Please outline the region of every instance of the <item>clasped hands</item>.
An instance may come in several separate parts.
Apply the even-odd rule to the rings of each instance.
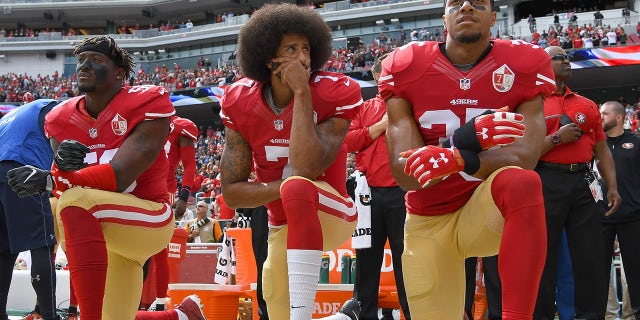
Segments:
[[[465,154],[471,152],[475,155],[480,152],[497,146],[501,146],[513,143],[518,138],[523,137],[525,127],[523,123],[524,117],[520,114],[502,111],[494,112],[490,110],[476,117],[456,130],[450,140],[444,143],[442,147],[430,145],[405,151],[400,153],[400,158],[406,158],[404,173],[413,176],[423,188],[427,186],[431,180],[442,178],[461,171],[465,170]],[[480,160],[466,159],[468,161],[478,161]],[[461,149],[466,151],[461,153]]]

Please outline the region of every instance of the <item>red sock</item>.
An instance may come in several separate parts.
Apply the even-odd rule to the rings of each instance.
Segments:
[[[108,261],[106,245],[99,221],[85,210],[78,207],[67,207],[60,212],[61,218],[64,225],[64,232],[66,241],[67,255],[70,268],[70,278],[76,292],[83,320],[100,320],[102,316],[102,310]]]
[[[281,197],[287,221],[288,227],[287,249],[323,250],[323,243],[322,230],[317,211],[318,207],[318,192],[316,186],[308,180],[304,179],[290,179],[283,183],[281,187]]]
[[[170,310],[166,310],[161,312],[151,311],[138,311],[136,315],[135,320],[179,320],[177,312],[174,308]]]
[[[539,284],[545,261],[546,251],[546,227],[544,205],[540,178],[534,171],[511,168],[499,173],[494,179],[492,186],[492,194],[495,202],[505,219],[504,227],[500,249],[498,263],[500,278],[502,283],[503,319],[531,319],[535,305]]]
[[[167,297],[168,286],[169,278],[168,253],[168,249],[164,248],[163,250],[151,257],[155,265],[156,298],[163,298]]]

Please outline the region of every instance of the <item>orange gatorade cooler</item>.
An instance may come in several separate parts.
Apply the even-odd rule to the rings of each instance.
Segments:
[[[203,312],[207,319],[224,320],[237,320],[240,296],[244,294],[241,285],[229,285],[176,283],[174,284],[169,284],[169,295],[173,304],[178,304],[186,297],[192,294],[197,294],[200,299],[203,306]]]

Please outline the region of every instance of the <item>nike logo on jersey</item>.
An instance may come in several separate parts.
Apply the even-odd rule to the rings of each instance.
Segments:
[[[306,308],[306,306],[297,306],[291,305],[291,309]]]

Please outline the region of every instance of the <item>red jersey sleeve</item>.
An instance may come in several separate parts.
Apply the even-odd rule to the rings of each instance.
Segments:
[[[426,67],[431,64],[437,54],[438,47],[438,43],[434,42],[412,42],[393,51],[382,63],[382,70],[381,75],[378,81],[378,92],[385,101],[393,96],[404,97],[398,85],[398,79],[402,78],[410,81],[420,76],[422,74],[416,71]],[[420,57],[414,61],[413,57]],[[401,77],[397,76],[402,73]]]
[[[127,91],[124,98],[131,105],[135,105],[145,110],[145,120],[152,120],[169,117],[175,114],[175,110],[170,100],[168,91],[164,87],[149,85],[125,87],[122,89]]]
[[[340,73],[324,72],[317,72],[312,75],[310,82],[312,88],[312,92],[317,92],[316,98],[320,100],[320,104],[331,106],[335,106],[335,110],[333,116],[349,120],[355,118],[363,101],[362,99],[360,86],[355,80],[350,77]]]
[[[71,117],[76,105],[83,96],[79,96],[62,102],[57,106],[50,111],[45,117],[45,126],[44,124],[45,136],[49,139],[58,136],[64,131],[66,126],[67,120]]]
[[[198,136],[198,130],[196,126],[191,120],[183,118],[179,118],[174,121],[175,126],[180,130],[180,135],[188,138],[193,141],[196,141]]]
[[[371,99],[364,102],[362,106],[360,107],[360,111],[356,117],[352,121],[349,130],[346,135],[345,139],[345,143],[347,146],[347,152],[357,152],[361,150],[372,143],[371,135],[369,133],[369,126],[365,125],[363,120],[364,116],[363,114],[367,111],[368,106],[372,103],[374,99]]]
[[[253,80],[247,78],[243,78],[229,86],[225,87],[224,93],[220,99],[221,110],[220,115],[222,121],[225,126],[235,131],[239,131],[237,120],[234,116],[234,110],[237,110],[241,108],[243,98],[252,91],[259,89],[258,83]]]
[[[510,57],[512,58],[511,63],[516,64],[519,71],[519,76],[523,78],[520,84],[530,89],[524,92],[530,93],[526,100],[531,100],[540,94],[546,97],[550,95],[556,91],[555,78],[550,57],[543,48],[520,40],[507,41],[503,40],[495,40],[495,42],[506,42],[510,47],[508,52]],[[526,57],[526,59],[522,59],[519,57]]]

